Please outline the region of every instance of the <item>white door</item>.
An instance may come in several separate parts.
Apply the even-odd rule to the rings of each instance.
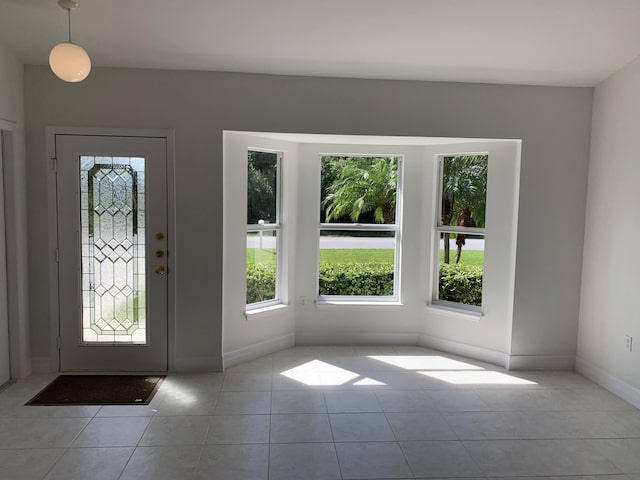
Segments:
[[[3,134],[0,130],[0,385],[6,383],[10,378],[9,334],[8,315],[7,280],[5,223],[4,195],[4,177],[3,173],[4,169],[3,152],[4,147],[3,140]]]
[[[74,135],[55,135],[57,166],[56,186],[57,192],[60,370],[127,371],[163,371],[167,369],[167,302],[168,298],[167,237],[167,144],[165,138]]]

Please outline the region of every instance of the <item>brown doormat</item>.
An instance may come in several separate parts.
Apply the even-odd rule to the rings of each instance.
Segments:
[[[25,405],[44,405],[48,406],[65,405],[148,405],[165,377],[164,375],[60,375]]]

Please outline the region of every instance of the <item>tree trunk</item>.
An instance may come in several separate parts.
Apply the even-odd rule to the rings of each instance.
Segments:
[[[462,247],[465,243],[464,238],[465,236],[461,234],[458,234],[456,238],[457,250],[455,263],[458,264],[461,256],[462,248]]]
[[[442,209],[441,226],[449,226],[451,221],[454,199],[453,195],[448,196],[443,193],[442,198]],[[444,241],[444,263],[449,265],[450,261],[450,242],[449,244],[450,237],[450,233],[444,233],[443,237]]]
[[[394,224],[395,222],[395,204],[391,205],[392,204],[387,204],[383,206],[382,211],[383,216],[384,224]]]
[[[457,226],[462,227],[469,227],[471,224],[471,212],[469,208],[465,207],[458,213],[457,220]],[[456,264],[458,264],[461,256],[462,248],[465,244],[465,234],[458,234],[456,237],[457,252],[456,257]]]
[[[444,236],[444,263],[449,265],[450,261],[450,233],[444,233],[443,238]]]

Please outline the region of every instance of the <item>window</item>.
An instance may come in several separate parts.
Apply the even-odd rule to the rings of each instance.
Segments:
[[[400,238],[399,205],[400,201],[401,156],[321,156],[321,196],[320,203],[318,292],[320,298],[333,299],[340,297],[345,300],[384,301],[398,300],[398,257]]]
[[[274,304],[280,303],[280,262],[281,250],[280,197],[281,185],[280,162],[282,156],[280,153],[249,150],[248,154],[247,173],[247,223],[246,288],[246,304],[251,308],[258,308]]]
[[[458,155],[441,157],[439,163],[438,209],[436,230],[437,270],[434,293],[434,303],[447,306],[460,307],[479,311],[482,305],[482,298],[484,263],[485,222],[488,164],[488,155]]]

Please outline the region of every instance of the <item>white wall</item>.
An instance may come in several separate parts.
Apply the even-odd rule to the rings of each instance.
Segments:
[[[438,308],[428,308],[423,313],[423,333],[427,338],[423,341],[428,345],[438,346],[440,341],[446,340],[501,353],[506,357],[512,354],[514,284],[516,261],[520,159],[519,142],[492,142],[431,147],[426,150],[425,167],[433,185],[436,172],[435,155],[469,152],[487,152],[489,160],[485,236],[482,318],[475,318],[463,315],[452,315]],[[426,209],[422,216],[429,218],[423,235],[428,237],[435,222],[433,200],[424,204]],[[420,264],[423,272],[435,272],[432,261]],[[433,252],[432,242],[422,241],[431,247],[426,252]]]
[[[638,193],[640,174],[638,127],[640,111],[640,58],[596,87],[595,92],[588,190],[578,345],[578,369],[640,406],[640,313],[638,309],[638,294],[640,286],[640,257],[637,252],[637,243],[640,238],[640,197]],[[625,335],[633,336],[635,344],[631,353],[625,351]]]
[[[296,254],[295,220],[297,208],[295,187],[298,175],[298,144],[234,133],[225,133],[224,144],[224,189],[223,300],[223,350],[225,368],[248,358],[254,358],[260,354],[294,345],[295,315],[295,300],[289,297],[289,290],[280,291],[283,308],[273,309],[263,312],[253,312],[245,315],[246,297],[246,278],[247,152],[251,147],[282,152],[285,156],[280,166],[282,187],[280,220],[282,227],[280,234],[284,237],[281,267],[285,285],[295,281],[294,270]]]
[[[0,44],[0,129],[6,130],[7,150],[4,160],[4,173],[6,205],[6,236],[8,253],[7,264],[7,273],[9,281],[9,317],[11,333],[11,373],[14,378],[26,376],[31,373],[31,360],[29,340],[28,270],[27,265],[26,170],[24,128],[24,96],[23,65],[4,45]]]
[[[71,86],[54,78],[47,67],[26,66],[25,86],[29,180],[29,245],[33,356],[49,356],[49,333],[46,200],[45,126],[49,125],[103,127],[173,128],[176,135],[177,282],[176,301],[176,355],[211,365],[220,359],[222,344],[222,243],[223,187],[222,134],[223,130],[522,139],[522,154],[512,353],[571,356],[575,354],[582,252],[581,241],[584,231],[584,206],[589,148],[592,89],[322,78],[201,72],[96,68],[85,82]]]

